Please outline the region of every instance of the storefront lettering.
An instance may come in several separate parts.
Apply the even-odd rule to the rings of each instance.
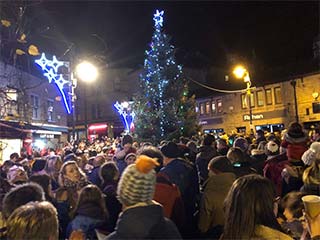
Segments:
[[[252,120],[259,120],[264,119],[264,115],[262,114],[256,114],[258,115],[252,114]],[[243,115],[243,120],[246,121],[250,121],[250,115]]]

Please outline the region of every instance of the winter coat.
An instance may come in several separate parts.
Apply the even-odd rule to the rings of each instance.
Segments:
[[[284,138],[281,144],[282,147],[287,149],[286,152],[287,152],[287,156],[289,160],[301,160],[301,158],[304,152],[308,149],[307,144],[309,139],[306,133],[305,135],[304,133],[298,136],[291,135],[290,133],[286,133],[284,136]]]
[[[176,225],[179,228],[183,226],[185,219],[185,213],[184,206],[179,189],[177,186],[169,181],[168,176],[164,175],[165,174],[158,173],[156,182],[155,191],[153,199],[162,205],[164,213],[164,216],[172,220]]]
[[[99,174],[100,166],[96,166],[98,167],[94,167],[91,171],[91,172],[87,174],[88,180],[93,184],[99,187],[100,187],[101,183],[101,178],[100,180]]]
[[[233,170],[237,178],[250,174],[254,174],[257,173],[255,169],[253,168],[252,167],[250,162],[248,161],[244,161],[246,162],[236,162],[232,164],[233,166]]]
[[[129,208],[123,211],[120,215],[117,223],[116,230],[107,236],[107,239],[181,239],[180,233],[177,228],[172,221],[168,219],[163,216],[163,210],[161,206],[156,204],[148,205],[140,204],[143,206],[137,206]]]
[[[169,181],[177,185],[180,191],[184,204],[185,208],[189,213],[192,212],[192,215],[195,211],[195,207],[198,195],[199,195],[199,191],[198,176],[195,169],[194,165],[182,159],[174,159],[168,164],[160,170],[160,173],[168,176]]]
[[[208,164],[212,158],[218,155],[216,150],[214,147],[210,146],[201,146],[199,150],[199,152],[196,157],[196,165],[200,182],[201,184],[205,182],[208,177]]]
[[[265,161],[265,166],[263,170],[264,174],[264,178],[265,177],[271,180],[275,185],[278,196],[280,196],[282,192],[282,177],[281,175],[282,171],[288,163],[286,153],[282,153],[282,154],[277,155],[270,158]]]
[[[116,182],[112,182],[105,185],[102,192],[105,196],[106,207],[108,211],[109,215],[109,222],[111,230],[112,231],[113,231],[116,225],[117,220],[119,215],[122,210],[122,204],[118,201],[117,196],[116,189],[117,191],[117,184]]]
[[[283,222],[281,225],[282,229],[289,235],[293,238],[298,240],[300,239],[302,234],[303,234],[304,229],[303,228],[302,222],[296,219],[290,222]]]
[[[223,209],[224,201],[227,195],[229,190],[236,178],[235,174],[227,172],[216,175],[210,176],[207,180],[204,185],[204,191],[201,200],[200,205],[200,209],[198,227],[201,232],[204,233],[218,225],[224,225],[224,213]]]
[[[273,240],[291,240],[294,239],[289,236],[275,229],[262,225],[258,225],[257,227],[256,225],[255,231],[256,239]]]

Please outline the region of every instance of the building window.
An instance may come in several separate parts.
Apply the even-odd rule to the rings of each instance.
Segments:
[[[212,100],[211,107],[211,111],[214,115],[215,114],[217,109],[216,108],[216,101],[214,100]]]
[[[217,109],[218,113],[221,113],[223,110],[222,105],[222,101],[223,100],[219,99],[217,101]]]
[[[50,122],[54,121],[54,109],[53,105],[54,101],[49,99],[47,101],[47,112],[48,122]]]
[[[275,103],[275,104],[279,104],[283,102],[282,101],[281,88],[279,87],[275,87],[274,89]]]
[[[210,107],[211,109],[210,102],[208,102],[210,101],[206,102],[206,114],[210,114],[211,111],[209,110],[211,110]]]
[[[255,107],[255,94],[254,93],[250,93],[249,97],[250,95],[250,107]]]
[[[200,106],[200,115],[206,114],[205,113],[205,107],[204,103],[201,103]]]
[[[260,106],[264,106],[264,98],[263,93],[264,92],[260,91],[255,92],[257,93],[257,106],[260,107]]]
[[[247,107],[247,94],[241,94],[241,105],[242,109],[248,108]]]
[[[266,104],[268,105],[272,105],[272,94],[271,89],[267,89],[265,90],[266,96]]]
[[[39,119],[40,115],[39,106],[39,97],[35,95],[31,95],[31,101],[32,115],[32,119]]]

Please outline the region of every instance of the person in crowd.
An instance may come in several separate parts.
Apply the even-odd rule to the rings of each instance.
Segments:
[[[320,152],[320,142],[314,142],[310,145],[309,149],[304,152],[301,158],[305,165],[306,166],[311,166],[312,164],[316,159],[316,153],[319,152]]]
[[[8,170],[7,174],[7,178],[8,182],[12,185],[16,185],[26,183],[28,180],[28,176],[25,170],[22,166],[14,165]]]
[[[305,195],[304,194],[300,192],[291,192],[286,195],[285,195],[281,201],[282,209],[284,209],[283,216],[284,214],[285,220],[281,225],[282,229],[289,235],[293,238],[299,240],[303,234],[304,228],[302,223],[303,211],[304,206],[301,198]]]
[[[117,192],[120,201],[123,205],[123,211],[119,217],[115,231],[108,235],[107,239],[124,239],[128,238],[135,239],[177,239],[181,238],[177,229],[173,222],[163,216],[163,210],[161,206],[152,200],[154,195],[156,179],[156,174],[153,168],[158,165],[157,161],[144,155],[139,155],[135,163],[128,166],[123,173],[120,179]]]
[[[66,200],[69,204],[71,208],[74,208],[77,201],[78,195],[78,191],[80,191],[82,187],[83,187],[89,184],[89,183],[86,176],[78,166],[76,162],[74,161],[66,161],[61,167],[59,174],[59,179],[58,177],[60,187],[56,192],[56,197],[58,201],[64,199],[62,200]]]
[[[63,163],[61,157],[58,155],[54,155],[56,156],[49,156],[47,159],[47,163],[45,169],[47,174],[50,176],[51,180],[52,189],[53,191],[57,189],[59,187],[58,180],[60,170]]]
[[[43,201],[45,200],[44,193],[43,189],[37,184],[33,183],[26,183],[24,184],[18,185],[10,190],[5,196],[3,200],[2,207],[2,214],[4,218],[5,219],[9,219],[8,218],[14,210],[23,205],[29,202],[36,201]]]
[[[4,161],[1,167],[1,177],[5,179],[7,178],[7,174],[10,168],[15,165],[13,161],[9,160],[5,160],[7,161]]]
[[[247,139],[248,138],[242,137],[239,137],[235,138],[235,139],[233,143],[233,147],[236,148],[236,147],[240,149],[243,153],[243,156],[246,158],[248,158],[248,149],[250,144],[249,143]]]
[[[102,155],[98,155],[93,158],[92,163],[93,168],[91,169],[90,173],[87,174],[88,178],[88,179],[91,183],[96,185],[100,187],[101,183],[100,176],[99,178],[99,173],[101,165],[105,162],[105,157]]]
[[[97,239],[95,229],[101,228],[107,224],[108,213],[105,205],[105,201],[102,194],[101,190],[96,186],[91,184],[84,187],[80,192],[79,197],[74,210],[72,211],[73,219],[69,224],[67,230],[67,237],[69,237],[73,230],[82,230],[85,235],[86,239]]]
[[[276,192],[271,181],[257,174],[251,174],[239,178],[234,182],[225,200],[225,221],[223,235],[221,239],[226,239],[230,240],[235,239],[276,239],[287,240],[292,239],[291,237],[282,232],[280,224],[277,221],[276,217],[278,209]]]
[[[36,158],[32,164],[31,168],[31,172],[33,175],[36,174],[44,174],[46,173],[45,169],[47,162],[45,159],[41,158],[37,158],[37,160]]]
[[[271,180],[274,184],[276,188],[277,193],[280,197],[283,192],[282,189],[283,176],[282,172],[288,163],[287,159],[286,152],[280,152],[280,147],[279,142],[273,140],[268,142],[266,146],[266,150],[267,160],[265,161],[265,165],[263,170],[264,176],[265,177]]]
[[[185,237],[191,237],[197,231],[196,226],[196,221],[195,214],[197,210],[197,206],[199,199],[199,186],[198,175],[195,167],[189,162],[181,158],[180,150],[177,144],[173,142],[169,142],[161,147],[161,151],[164,156],[163,162],[164,166],[160,171],[160,173],[168,177],[169,181],[177,185],[181,194],[185,210],[186,215],[186,219],[182,233]]]
[[[267,158],[266,151],[266,146],[267,142],[265,141],[260,141],[256,149],[252,149],[251,152],[250,159],[251,157],[251,164],[252,168],[254,168],[258,174],[263,175],[263,169]]]
[[[263,130],[261,129],[260,129],[256,131],[255,138],[255,144],[258,145],[259,145],[259,143],[263,141],[267,141]]]
[[[125,159],[126,155],[130,153],[136,153],[136,149],[132,146],[133,142],[133,139],[131,135],[124,135],[121,142],[121,146],[119,150],[115,153],[114,158],[115,161],[119,170],[120,174],[121,175],[124,170],[127,166]]]
[[[122,209],[122,205],[117,198],[117,187],[120,174],[118,169],[114,162],[106,162],[101,166],[99,174],[102,183],[101,188],[102,191],[105,196],[105,200],[107,211],[108,209],[109,217],[109,225],[112,231],[114,230],[119,215]]]
[[[53,195],[51,184],[51,179],[49,175],[47,174],[40,174],[42,175],[37,174],[35,175],[30,176],[29,181],[40,185],[42,188],[45,194],[45,199],[51,203],[55,206],[56,206],[56,202]]]
[[[247,158],[244,154],[244,152],[238,147],[232,147],[228,150],[227,157],[233,166],[234,172],[237,178],[248,174],[255,173],[256,173],[255,168],[254,170],[251,166],[251,164]]]
[[[10,240],[22,239],[26,240],[43,239],[58,240],[58,225],[57,212],[54,206],[48,202],[44,201],[42,202],[31,202],[21,206],[12,213],[8,219],[7,223],[7,239]]]
[[[164,216],[172,220],[176,225],[178,229],[182,229],[185,221],[185,213],[184,206],[179,189],[176,185],[171,182],[170,181],[168,176],[162,173],[158,173],[163,166],[163,156],[160,150],[153,146],[146,146],[138,149],[137,155],[145,155],[154,159],[156,159],[159,164],[159,166],[154,167],[157,174],[156,181],[154,197],[153,199],[158,202],[163,206]]]
[[[19,160],[19,154],[17,152],[13,152],[15,153],[10,154],[10,161],[15,162],[13,163],[17,163]]]
[[[135,162],[136,158],[136,154],[134,153],[130,153],[126,155],[125,159],[124,159],[126,164],[128,165],[126,166],[133,164]]]
[[[210,134],[206,134],[204,138],[198,152],[196,159],[196,165],[201,186],[204,183],[208,177],[208,167],[207,167],[210,160],[214,157],[218,155],[215,146],[214,147],[215,141],[215,137]]]
[[[189,152],[187,156],[186,156],[188,160],[194,164],[195,164],[196,158],[196,156],[198,152],[197,146],[195,142],[190,140],[191,141],[188,141],[186,145],[189,150]]]
[[[211,239],[219,239],[219,238],[223,231],[224,219],[224,213],[223,206],[224,200],[227,195],[229,190],[236,178],[235,174],[233,172],[233,167],[231,163],[226,156],[219,156],[212,158],[208,165],[209,173],[209,177],[204,185],[204,189],[200,204],[198,227],[201,233],[202,233],[207,237]]]
[[[55,192],[57,203],[57,208],[60,225],[60,233],[59,238],[64,238],[66,233],[66,229],[69,222],[72,211],[75,207],[78,199],[78,194],[81,189],[85,186],[89,184],[86,176],[78,166],[76,162],[71,160],[64,163],[61,167],[59,174],[58,181],[60,186]]]
[[[287,133],[285,133],[284,138],[280,146],[286,149],[287,156],[289,161],[293,163],[296,162],[300,162],[303,154],[307,149],[307,145],[309,140],[309,138],[306,132],[304,132],[302,126],[298,122],[294,122],[289,125]]]
[[[216,140],[217,144],[217,153],[222,156],[226,156],[229,149],[229,147],[226,140],[222,138],[219,138]]]
[[[314,159],[310,167],[306,168],[303,174],[302,178],[303,182],[303,186],[301,187],[301,191],[306,194],[315,195],[319,195],[320,197],[320,148],[315,148],[313,145],[314,155]],[[315,143],[311,143],[313,144],[317,144],[316,141]]]

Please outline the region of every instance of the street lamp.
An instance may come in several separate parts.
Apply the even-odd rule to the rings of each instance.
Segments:
[[[237,79],[243,79],[246,84],[246,89],[247,99],[249,110],[250,128],[251,131],[252,129],[252,116],[251,99],[251,82],[249,72],[243,66],[239,65],[234,68],[233,73]]]
[[[75,89],[77,86],[77,78],[78,78],[84,82],[89,83],[91,83],[95,81],[98,76],[98,71],[96,67],[91,63],[86,61],[83,61],[76,66],[75,71],[75,77],[73,74],[72,81],[72,102],[73,112],[72,121],[73,127],[72,132],[73,140],[75,140],[75,121],[76,117],[75,108],[75,102],[76,98]],[[86,86],[84,89],[84,108],[85,134],[86,140],[88,137],[87,114],[87,107],[86,90]]]

